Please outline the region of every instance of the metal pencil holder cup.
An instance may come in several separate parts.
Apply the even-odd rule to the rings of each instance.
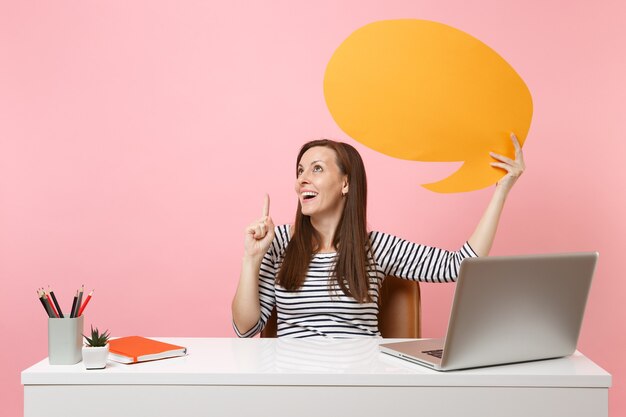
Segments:
[[[48,351],[49,363],[52,365],[69,365],[79,363],[82,359],[82,345],[84,316],[82,315],[76,318],[48,318]]]

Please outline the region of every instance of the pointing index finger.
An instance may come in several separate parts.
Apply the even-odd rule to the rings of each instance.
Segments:
[[[270,199],[268,194],[265,194],[263,212],[263,217],[265,217],[269,216],[270,203]]]

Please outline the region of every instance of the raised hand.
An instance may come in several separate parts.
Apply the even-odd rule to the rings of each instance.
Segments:
[[[262,217],[249,225],[246,229],[245,244],[245,255],[251,257],[262,257],[267,252],[274,237],[274,223],[269,215],[270,201],[269,195],[265,195]]]
[[[514,133],[510,133],[515,149],[515,158],[514,160],[505,156],[490,152],[491,156],[499,162],[492,162],[490,165],[504,170],[508,172],[497,184],[492,197],[475,230],[467,241],[478,256],[487,256],[492,246],[503,207],[509,191],[522,173],[525,168],[524,160],[522,150],[518,140]]]
[[[515,158],[514,160],[502,155],[490,152],[491,157],[501,162],[494,162],[490,165],[496,167],[506,170],[507,174],[497,183],[497,187],[508,193],[516,181],[521,176],[525,169],[525,166],[522,149],[515,134],[511,133],[511,139],[513,142],[515,149]]]

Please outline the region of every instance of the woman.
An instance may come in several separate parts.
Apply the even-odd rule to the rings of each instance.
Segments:
[[[515,149],[515,160],[493,153],[493,166],[506,170],[507,174],[496,185],[494,195],[473,234],[460,250],[452,252],[417,244],[380,232],[367,232],[366,225],[367,184],[363,162],[356,149],[347,144],[328,140],[311,141],[302,147],[297,159],[295,190],[299,199],[295,224],[275,227],[269,214],[269,197],[266,196],[263,216],[246,229],[245,250],[239,284],[232,305],[234,328],[239,337],[251,337],[262,330],[273,308],[278,308],[278,337],[349,337],[380,336],[377,322],[379,289],[385,276],[391,275],[406,279],[430,282],[450,282],[456,280],[461,261],[468,257],[489,255],[504,202],[511,188],[524,169],[523,155],[517,138],[511,134]]]

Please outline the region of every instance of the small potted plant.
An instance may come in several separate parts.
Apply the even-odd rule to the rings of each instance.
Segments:
[[[85,338],[86,342],[82,349],[83,362],[86,369],[102,369],[106,367],[109,351],[109,346],[108,342],[110,335],[107,331],[100,333],[98,329],[91,326],[91,337],[83,336]]]

